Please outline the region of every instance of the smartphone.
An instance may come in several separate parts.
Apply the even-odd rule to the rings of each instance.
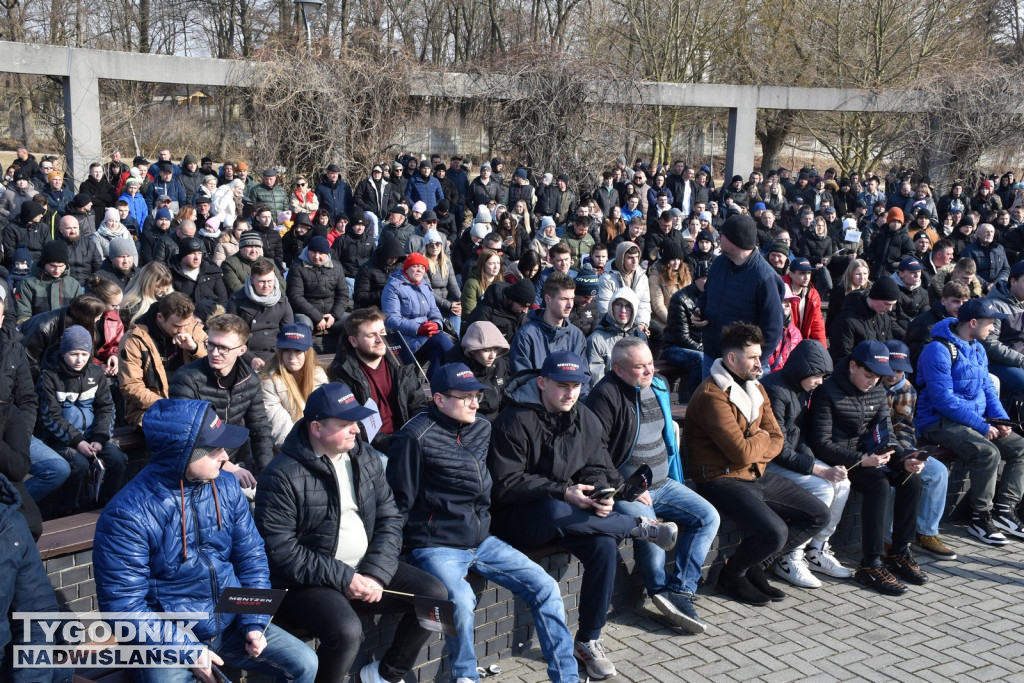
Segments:
[[[613,497],[617,489],[613,487],[608,487],[606,488],[596,489],[586,495],[596,501],[602,501],[610,499]]]
[[[211,663],[211,669],[215,679],[219,683],[232,683],[228,677],[215,665]]]

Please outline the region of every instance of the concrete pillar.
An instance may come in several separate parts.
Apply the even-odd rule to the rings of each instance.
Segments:
[[[726,158],[724,186],[728,186],[733,176],[741,175],[745,180],[754,169],[754,155],[756,140],[756,124],[757,110],[755,106],[729,108],[728,134],[726,145]]]
[[[66,141],[66,169],[73,179],[75,187],[87,177],[89,165],[93,162],[101,162],[103,155],[101,139],[100,100],[98,86],[98,78],[94,71],[88,67],[88,61],[75,59],[74,51],[70,51],[68,76],[63,78],[65,131]]]

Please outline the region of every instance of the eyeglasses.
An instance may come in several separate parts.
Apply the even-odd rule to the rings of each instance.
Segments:
[[[301,182],[297,183],[298,188],[299,187],[306,187],[307,185],[308,184],[304,182]]]
[[[228,347],[211,342],[208,338],[205,342],[205,347],[210,354],[218,353],[219,354],[227,354],[228,352],[236,350],[245,346],[244,344],[234,347]]]
[[[483,392],[478,392],[478,393],[463,397],[455,396],[449,393],[444,393],[445,396],[457,401],[461,401],[464,406],[467,407],[471,406],[474,401],[478,404],[482,401],[484,396]]]

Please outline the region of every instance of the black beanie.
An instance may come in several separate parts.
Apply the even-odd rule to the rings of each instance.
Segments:
[[[30,200],[23,203],[20,210],[20,218],[23,225],[26,225],[37,217],[45,214],[45,209],[35,202]]]
[[[660,261],[667,262],[676,259],[684,259],[684,253],[682,247],[676,242],[672,240],[667,240],[663,242],[660,251]]]
[[[739,213],[730,216],[723,224],[720,233],[737,247],[746,250],[751,250],[757,248],[757,230],[755,222],[749,215]]]
[[[57,263],[68,264],[68,252],[67,243],[63,240],[55,240],[47,243],[43,248],[38,263],[40,268],[46,264]]]
[[[535,302],[536,294],[535,284],[528,278],[522,278],[512,285],[506,291],[506,298],[511,301],[524,305],[530,305]]]
[[[869,298],[881,301],[897,301],[899,294],[899,290],[897,284],[893,281],[891,277],[883,277],[873,284],[868,294]]]

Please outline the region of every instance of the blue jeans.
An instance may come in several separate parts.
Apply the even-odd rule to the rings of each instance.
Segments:
[[[69,462],[39,439],[33,436],[30,445],[31,466],[29,471],[32,476],[24,481],[26,489],[35,502],[39,502],[66,481],[71,472],[71,467]]]
[[[242,669],[251,673],[262,673],[273,677],[277,682],[313,683],[317,669],[317,657],[314,651],[304,643],[274,624],[270,625],[265,634],[267,645],[258,659],[250,658],[245,649],[246,635],[237,620],[227,631],[206,644],[222,658],[226,666]],[[160,668],[156,669],[136,669],[132,671],[133,679],[140,683],[192,683],[195,679],[188,668]]]
[[[921,496],[918,506],[916,528],[917,533],[925,536],[938,534],[940,522],[944,512],[946,502],[948,478],[949,473],[946,465],[930,457],[925,463],[924,469],[916,476],[920,476],[922,489]],[[887,511],[885,528],[887,535],[887,540],[891,540],[892,516],[892,507],[895,499],[890,489],[890,499]]]
[[[463,678],[478,681],[476,652],[474,644],[474,614],[476,596],[466,577],[469,570],[506,588],[528,605],[532,613],[540,647],[548,665],[548,674],[551,682],[579,682],[577,665],[574,658],[572,637],[566,625],[564,607],[557,582],[540,567],[520,552],[491,535],[475,548],[465,549],[442,547],[420,548],[412,551],[409,559],[413,565],[437,577],[447,588],[449,598],[455,603],[456,636],[447,636],[452,680]]]
[[[703,374],[702,368],[704,355],[701,351],[674,346],[666,346],[662,353],[663,359],[678,367],[685,369],[688,374],[688,390],[691,395],[702,380]],[[680,385],[680,401],[684,400],[682,385]]]
[[[1024,394],[1024,369],[1016,367],[989,363],[989,372],[1000,380],[999,392],[1005,406],[1014,394]]]
[[[634,556],[650,597],[665,590],[692,595],[696,593],[697,586],[702,574],[702,565],[719,528],[720,516],[713,506],[683,484],[669,478],[661,487],[649,492],[654,506],[649,506],[639,502],[615,501],[615,511],[635,517],[657,517],[677,523],[679,530],[676,552],[675,567],[670,577],[666,575],[666,552],[653,543],[637,540],[633,542]]]

